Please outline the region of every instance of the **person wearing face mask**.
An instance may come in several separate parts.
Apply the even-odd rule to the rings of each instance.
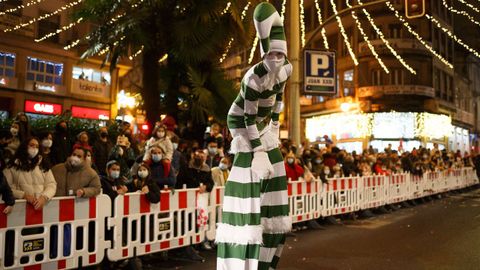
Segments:
[[[279,116],[283,108],[283,93],[286,83],[292,72],[292,66],[287,59],[287,45],[282,19],[273,5],[267,2],[260,2],[254,10],[254,24],[259,38],[260,53],[262,60],[250,68],[242,79],[239,93],[230,108],[227,117],[227,124],[233,138],[230,149],[235,156],[232,168],[225,189],[225,194],[232,194],[224,203],[223,210],[225,214],[217,229],[216,240],[218,245],[217,260],[217,269],[248,269],[250,265],[261,262],[265,269],[275,268],[278,261],[267,255],[281,252],[276,246],[285,241],[285,234],[291,230],[291,220],[288,209],[287,181],[284,162],[279,149]],[[250,258],[232,258],[239,248],[258,251],[252,254]],[[274,244],[267,249],[261,245],[265,239]],[[259,210],[273,207],[279,210],[272,212]],[[274,184],[262,185],[265,181],[274,182]],[[252,183],[244,186],[240,183]]]
[[[129,191],[123,180],[120,176],[120,171],[121,167],[119,162],[115,160],[110,160],[112,161],[107,162],[106,169],[106,176],[101,177],[101,185],[103,193],[109,196],[113,202],[116,196],[125,194]]]
[[[216,123],[213,123],[210,127],[210,132],[206,133],[205,132],[204,141],[204,148],[207,148],[208,146],[207,144],[212,141],[214,141],[217,143],[217,147],[222,150],[224,141],[223,136],[220,132],[220,125]]]
[[[223,154],[219,152],[218,145],[216,141],[212,140],[207,143],[207,149],[205,149],[206,159],[206,164],[211,168],[216,167],[219,165],[220,161],[223,157]]]
[[[164,167],[162,162],[164,153],[164,150],[158,145],[153,145],[149,150],[151,159],[144,162],[150,166],[151,178],[160,188],[164,188],[167,185],[169,189],[175,187],[175,175],[173,170],[170,170],[167,177],[163,176],[165,175]]]
[[[227,157],[223,157],[217,167],[212,168],[211,172],[213,181],[214,181],[215,186],[225,186],[227,180],[230,173],[229,169],[230,165],[230,159]]]
[[[151,203],[158,203],[160,200],[160,191],[159,187],[153,179],[151,175],[150,168],[146,163],[140,164],[132,182],[128,187],[130,192],[140,192],[146,195],[147,200]]]
[[[89,136],[88,132],[84,131],[81,131],[77,136],[77,141],[73,146],[73,150],[77,148],[81,148],[89,150],[91,152],[93,152],[93,149],[91,145],[90,147],[89,140]]]
[[[192,158],[188,163],[187,167],[181,167],[180,170],[178,177],[177,175],[176,189],[181,189],[185,184],[187,188],[199,188],[201,193],[210,192],[213,188],[214,183],[213,182],[211,174],[211,170],[209,166],[205,164],[206,156],[203,150],[199,149],[192,154]]]
[[[40,144],[38,138],[31,137],[21,143],[14,157],[3,171],[3,173],[8,183],[12,190],[13,194],[16,199],[24,199],[37,210],[42,209],[47,202],[55,195],[57,184],[51,170],[42,168],[41,163],[42,158],[39,154],[39,148]]]
[[[100,168],[105,168],[107,163],[109,154],[112,150],[113,146],[112,142],[109,140],[109,136],[108,131],[106,127],[101,127],[98,131],[98,137],[96,141],[93,146],[94,160],[95,167],[97,168],[97,172],[101,175],[105,175],[105,171]]]
[[[53,165],[65,162],[65,161],[71,152],[71,148],[72,146],[68,126],[66,121],[62,120],[56,124],[53,138],[53,142],[51,151],[52,153],[51,157]]]
[[[57,183],[57,187],[56,196],[67,196],[86,197],[84,198],[93,197],[100,194],[101,185],[99,175],[90,167],[86,157],[89,150],[81,148],[76,148],[66,162],[55,165],[52,169],[53,174]]]
[[[299,180],[300,177],[303,177],[305,171],[304,170],[302,166],[300,166],[296,160],[295,156],[292,151],[286,155],[285,160],[285,167],[287,179],[290,181],[295,181]]]
[[[312,160],[312,169],[311,171],[314,177],[317,178],[319,177],[321,172],[322,172],[323,168],[322,158],[320,154],[317,154]]]
[[[10,158],[14,156],[16,152],[22,141],[19,134],[20,132],[20,125],[18,122],[14,122],[11,126],[10,131],[11,137],[5,141],[6,145],[5,149],[8,156]]]
[[[167,177],[171,169],[171,163],[173,156],[173,147],[172,143],[170,139],[167,135],[167,129],[165,125],[161,125],[154,129],[151,138],[147,141],[145,149],[150,149],[154,145],[158,145],[165,150],[162,161],[164,168],[164,176]],[[149,152],[150,151],[146,151],[145,155],[143,160],[145,161],[150,159]]]
[[[121,171],[120,178],[127,183],[131,182],[132,180],[130,168],[134,165],[136,160],[134,150],[133,150],[127,137],[120,134],[117,138],[117,142],[115,146],[113,146],[110,152],[108,160],[113,160],[117,161],[120,165]],[[100,170],[102,168],[97,168]],[[107,176],[109,175],[104,175]]]

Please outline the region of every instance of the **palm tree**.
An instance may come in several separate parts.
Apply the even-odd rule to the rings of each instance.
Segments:
[[[142,94],[148,120],[152,122],[158,119],[161,112],[176,116],[178,112],[178,104],[180,100],[187,106],[197,122],[204,122],[207,115],[215,115],[220,119],[225,118],[227,108],[234,99],[236,92],[233,83],[225,79],[218,64],[218,60],[225,49],[230,38],[234,37],[237,45],[244,46],[253,36],[253,29],[249,20],[242,21],[240,15],[242,7],[238,1],[217,0],[135,0],[127,1],[105,0],[86,0],[82,8],[74,14],[75,19],[82,17],[93,25],[93,30],[89,33],[88,46],[82,56],[83,59],[100,54],[103,56],[103,64],[109,63],[112,70],[123,59],[141,50],[143,85]],[[159,65],[159,58],[168,54],[168,59]],[[231,2],[230,8],[224,13],[227,2]]]

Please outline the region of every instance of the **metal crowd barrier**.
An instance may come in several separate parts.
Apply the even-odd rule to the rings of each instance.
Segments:
[[[115,261],[200,243],[206,239],[213,240],[216,232],[216,223],[221,221],[224,187],[217,187],[209,194],[200,194],[198,189],[185,189],[172,191],[161,191],[161,202],[153,205],[141,193],[130,193],[116,198],[113,204],[108,196],[102,195],[88,199],[65,197],[54,198],[41,210],[37,211],[23,199],[17,201],[11,214],[7,215],[3,214],[4,204],[0,204],[0,269],[71,269],[98,264],[107,256],[109,260]],[[422,177],[406,174],[359,176],[327,179],[327,183],[322,183],[319,179],[309,182],[302,180],[288,182],[288,192],[291,218],[293,223],[362,210],[419,198],[451,190],[464,188],[479,183],[476,173],[471,167],[437,172],[427,172]],[[199,226],[196,221],[199,214],[198,200],[200,196],[210,196],[207,212],[209,219],[206,225]]]

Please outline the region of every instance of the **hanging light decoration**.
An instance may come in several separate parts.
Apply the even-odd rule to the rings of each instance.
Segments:
[[[321,12],[321,11],[318,0],[315,0],[315,8],[316,6],[318,20],[320,25],[324,24],[323,23]],[[323,40],[325,49],[329,50],[329,46],[328,41],[326,36],[326,32],[325,28],[323,28],[321,29],[321,33]]]
[[[350,42],[344,28],[341,20],[339,16],[336,16],[336,19],[338,24],[345,43],[347,47],[349,53],[356,67],[359,64],[357,59],[354,53]],[[337,15],[338,14],[335,2],[334,0],[330,0],[331,5],[335,15]]]
[[[462,10],[462,11],[456,9],[451,6],[448,6],[446,2],[446,0],[442,0],[442,3],[445,8],[449,11],[456,14],[464,16],[471,22],[480,26],[480,22],[476,20],[475,19],[474,17],[469,14],[465,11]]]
[[[53,36],[60,34],[60,33],[69,29],[77,25],[84,20],[82,19],[84,18],[79,18],[77,21],[73,22],[68,25],[61,27],[63,28],[58,29],[54,32],[49,33],[38,39],[33,40],[36,42],[40,42],[45,40]]]
[[[24,5],[24,4],[19,5],[14,8],[11,8],[4,11],[0,12],[0,16],[4,15],[8,13],[12,13],[24,8],[38,4],[44,1],[45,0],[34,0]]]

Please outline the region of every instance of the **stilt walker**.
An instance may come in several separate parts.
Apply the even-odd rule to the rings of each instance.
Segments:
[[[279,115],[283,107],[282,97],[286,82],[292,71],[292,67],[286,58],[287,54],[286,38],[282,19],[274,6],[263,1],[254,10],[254,23],[260,42],[262,61],[250,68],[242,79],[240,92],[229,111],[227,120],[233,139],[230,150],[235,154],[233,166],[226,185],[221,223],[218,224],[216,240],[218,246],[217,257],[217,270],[239,270],[276,269],[285,241],[285,233],[291,231],[291,220],[289,213],[287,182],[282,155],[279,149]]]

